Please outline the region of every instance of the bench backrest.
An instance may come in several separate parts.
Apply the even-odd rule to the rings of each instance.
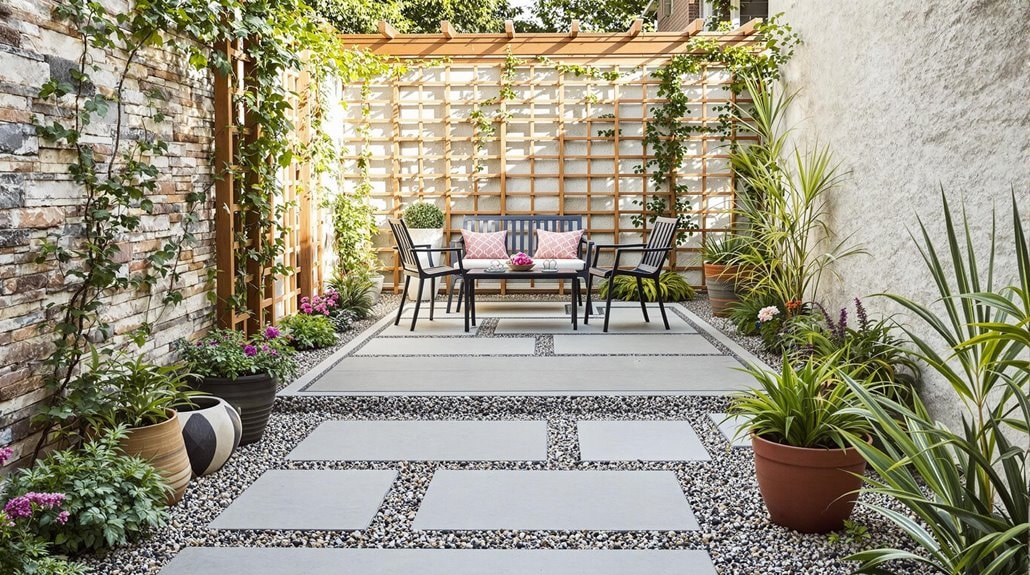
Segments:
[[[464,216],[462,225],[463,229],[475,232],[496,232],[504,230],[508,230],[507,243],[510,253],[523,252],[531,256],[535,253],[537,240],[536,229],[554,232],[565,232],[583,229],[582,216],[550,215],[533,216],[527,215],[514,215],[510,216],[494,215],[479,215],[477,216]]]

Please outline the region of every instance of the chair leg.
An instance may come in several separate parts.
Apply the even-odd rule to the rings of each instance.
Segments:
[[[401,297],[400,303],[398,309],[397,316],[395,321],[395,325],[399,325],[399,322],[401,318],[404,305],[406,299],[410,281],[410,276],[405,276],[404,288],[402,292]]]
[[[637,276],[636,280],[638,291],[638,295],[640,302],[641,308],[645,322],[649,323],[649,318],[646,306],[645,296],[644,291],[642,278]]]
[[[424,278],[420,277],[419,281],[418,290],[414,312],[412,321],[410,331],[414,331],[415,327],[418,317],[420,308],[421,300],[424,288]]]
[[[455,309],[456,313],[460,313],[465,297],[465,289],[466,291],[465,281],[463,277],[458,276],[454,281],[455,283],[460,282],[460,288],[459,286],[458,296]]]
[[[452,306],[453,291],[455,284],[457,280],[456,276],[450,276],[449,279],[444,279],[447,283],[447,298],[446,313],[450,314]]]
[[[436,282],[435,277],[430,279],[430,286],[431,290],[430,297],[430,312],[429,316],[430,322],[434,320],[435,299],[436,295]]]
[[[661,292],[660,289],[656,289],[656,293],[657,301],[658,302],[665,328],[666,330],[670,330],[670,325],[666,313]],[[658,277],[655,277],[656,288],[658,287]]]
[[[593,275],[588,273],[586,284],[586,302],[584,316],[584,325],[588,325],[589,321],[590,311],[592,299],[592,281]]]
[[[608,286],[604,321],[603,328],[603,332],[607,333],[608,331],[611,307],[614,289],[613,288],[615,275],[613,274],[607,279],[609,283]]]

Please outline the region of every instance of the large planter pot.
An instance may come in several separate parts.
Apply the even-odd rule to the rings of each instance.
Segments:
[[[443,228],[409,228],[409,234],[414,245],[428,245],[434,248],[438,248],[443,246],[444,232]],[[408,299],[413,302],[418,296],[417,282],[413,280],[412,285],[408,292]],[[421,253],[418,257],[423,267],[431,267],[430,254]],[[427,280],[423,292],[422,301],[427,301],[436,294],[430,294],[429,283]],[[432,265],[440,265],[442,253],[432,253]],[[438,289],[442,286],[442,281],[437,285]]]
[[[174,504],[181,500],[192,475],[184,441],[180,429],[179,420],[176,411],[169,411],[169,419],[158,424],[128,429],[126,437],[120,442],[120,447],[126,455],[137,456],[149,462],[155,468],[172,490],[168,497],[168,504]]]
[[[373,286],[369,288],[366,292],[374,306],[379,301],[385,281],[385,277],[377,272],[372,278]]]
[[[242,424],[240,446],[251,444],[261,439],[267,424],[275,398],[277,385],[276,379],[269,374],[258,374],[231,379],[207,377],[201,379],[195,386],[197,390],[224,399],[239,411]]]
[[[758,484],[773,523],[804,533],[823,533],[841,529],[845,520],[850,517],[862,484],[861,475],[867,465],[857,450],[802,448],[774,443],[752,434],[752,440]]]
[[[178,408],[182,435],[194,477],[202,476],[219,471],[239,445],[242,435],[242,422],[239,414],[235,408],[223,399],[212,396],[202,396],[192,398],[194,406]]]
[[[740,301],[738,289],[738,279],[739,267],[730,265],[704,263],[703,267],[709,299],[713,314],[718,317],[727,317],[733,305]]]

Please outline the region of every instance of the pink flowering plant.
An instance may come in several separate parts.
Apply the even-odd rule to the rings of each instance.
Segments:
[[[517,254],[513,255],[510,259],[511,264],[518,266],[523,266],[532,265],[534,262],[532,258],[523,252],[518,252]]]
[[[300,303],[300,313],[311,315],[321,315],[331,317],[338,309],[339,300],[340,296],[335,289],[329,288],[324,295],[316,295],[312,297],[302,297]]]
[[[38,527],[41,522],[65,525],[70,517],[69,512],[61,509],[66,497],[63,493],[39,492],[28,492],[7,499],[0,514],[0,573],[52,573],[56,572],[77,573],[84,572],[81,567],[49,557],[49,542],[38,534]],[[4,465],[13,455],[11,448],[0,448],[0,466]]]
[[[269,373],[280,381],[288,381],[296,372],[296,364],[293,356],[294,352],[288,335],[275,326],[267,326],[262,332],[248,338],[242,332],[235,330],[215,330],[199,340],[192,342],[181,340],[177,346],[181,359],[186,362],[191,372],[202,377],[212,377],[234,379],[245,376]]]

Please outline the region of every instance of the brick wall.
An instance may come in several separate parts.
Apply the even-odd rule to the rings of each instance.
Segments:
[[[694,20],[700,17],[700,0],[658,0],[659,5],[658,12],[658,22],[657,27],[658,31],[680,31],[684,29]],[[671,10],[666,14],[666,9],[671,3]]]
[[[79,230],[81,192],[66,173],[74,153],[38,139],[32,124],[34,116],[48,120],[68,113],[69,108],[52,105],[35,97],[42,84],[54,76],[67,77],[82,47],[71,29],[51,17],[53,0],[0,0],[0,446],[9,445],[16,450],[15,464],[22,463],[40,436],[30,425],[30,416],[45,397],[39,360],[50,353],[52,334],[39,328],[47,313],[46,304],[63,301],[69,296],[61,274],[54,265],[32,263],[44,237],[73,237]],[[126,270],[139,270],[147,253],[181,232],[180,223],[187,193],[209,189],[212,181],[213,127],[212,86],[210,76],[182,66],[177,55],[153,49],[142,54],[128,76],[124,97],[123,138],[139,137],[148,109],[144,94],[158,88],[168,99],[159,106],[168,119],[149,129],[170,144],[167,156],[152,161],[162,171],[154,214],[144,217],[141,233],[126,239],[120,254]],[[208,269],[214,266],[213,214],[210,202],[201,211],[197,246],[184,254],[179,269],[184,275],[180,284],[186,302],[159,314],[159,296],[149,314],[156,329],[143,351],[158,361],[166,360],[171,342],[211,326],[212,310],[206,298]],[[147,318],[149,299],[146,294],[126,292],[110,295],[102,312],[115,326],[115,345],[125,343],[125,335]],[[101,69],[92,73],[95,89],[112,95],[126,55],[96,52],[90,57]],[[109,151],[115,130],[113,112],[88,128],[89,141]]]

